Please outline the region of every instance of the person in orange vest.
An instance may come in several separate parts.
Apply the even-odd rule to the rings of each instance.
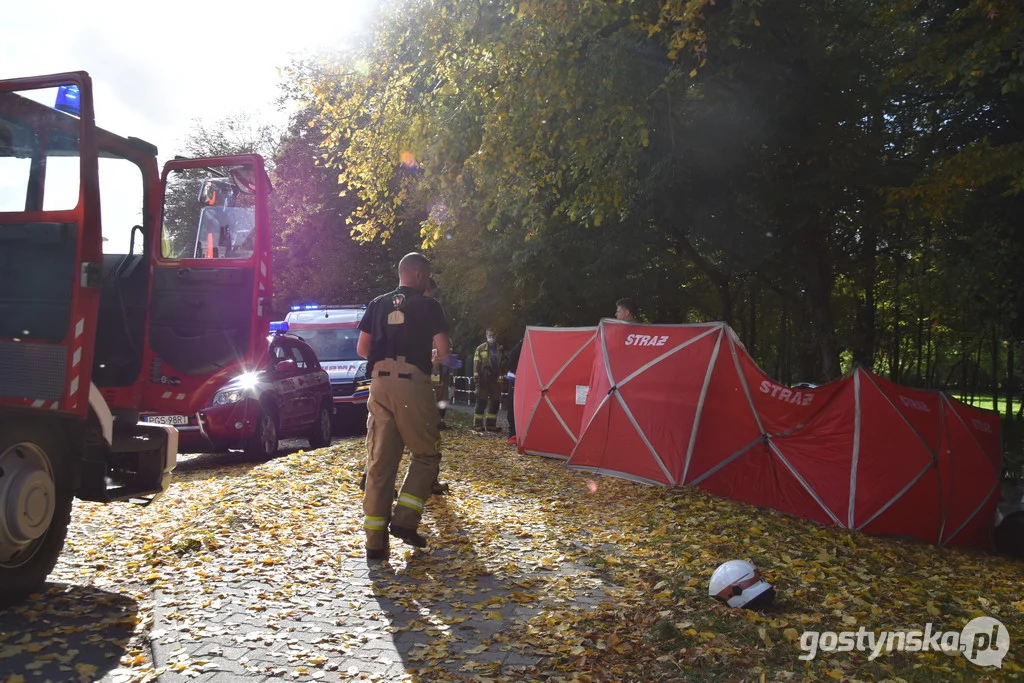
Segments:
[[[477,400],[475,409],[473,430],[478,431],[501,431],[497,424],[497,416],[500,406],[501,392],[505,382],[505,376],[508,370],[507,360],[503,346],[498,343],[494,328],[487,328],[486,333],[486,341],[477,347],[474,354],[474,376]]]

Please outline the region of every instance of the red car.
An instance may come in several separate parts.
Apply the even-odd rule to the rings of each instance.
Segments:
[[[213,395],[209,405],[198,412],[198,428],[208,445],[202,451],[222,451],[232,448],[243,448],[250,457],[268,459],[277,451],[279,440],[286,438],[306,438],[311,448],[319,448],[331,444],[331,423],[334,409],[329,378],[311,347],[299,338],[286,333],[287,323],[272,323],[272,335],[267,337],[267,348],[254,369],[236,377]]]

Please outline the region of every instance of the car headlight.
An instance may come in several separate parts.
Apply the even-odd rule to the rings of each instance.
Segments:
[[[248,394],[247,390],[240,388],[223,390],[216,393],[213,398],[212,405],[217,406],[233,404],[247,398]]]

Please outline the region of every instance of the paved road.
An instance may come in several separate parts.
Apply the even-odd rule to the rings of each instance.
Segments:
[[[78,553],[62,559],[58,579],[78,575],[86,578],[50,583],[44,596],[0,615],[0,683],[27,681],[103,681],[109,683],[149,680],[175,683],[179,681],[362,680],[433,680],[437,674],[423,676],[406,673],[434,665],[442,667],[459,680],[477,673],[509,680],[529,680],[528,670],[540,661],[541,654],[512,649],[505,638],[546,607],[541,600],[524,597],[530,584],[499,580],[471,558],[473,544],[467,539],[452,546],[406,556],[400,572],[391,565],[369,564],[350,548],[329,562],[320,556],[295,554],[288,564],[246,572],[244,562],[234,561],[225,572],[211,568],[194,594],[141,587],[135,592],[87,578],[99,571],[118,571],[117,567],[97,567]],[[184,458],[178,469],[212,477],[235,456],[213,455]],[[603,585],[594,581],[588,589],[558,599],[583,610],[607,598]],[[159,674],[141,675],[130,663],[151,658]],[[588,572],[586,567],[564,564],[550,571],[567,575]],[[465,423],[471,407],[457,406],[449,421]],[[236,561],[265,550],[231,549]],[[505,433],[477,437],[503,441]],[[444,506],[446,499],[437,496],[431,506]],[[399,544],[392,557],[408,548]]]

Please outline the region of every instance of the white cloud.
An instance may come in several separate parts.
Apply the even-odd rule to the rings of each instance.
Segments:
[[[196,118],[210,123],[241,111],[278,122],[282,115],[274,111],[280,69],[305,52],[344,44],[365,27],[375,4],[374,0],[306,0],[300,3],[232,2],[168,2],[142,5],[124,0],[39,0],[5,3],[0,24],[0,79],[81,70],[88,71],[93,79],[97,124],[115,133],[144,139],[159,146],[161,162],[176,153]]]

